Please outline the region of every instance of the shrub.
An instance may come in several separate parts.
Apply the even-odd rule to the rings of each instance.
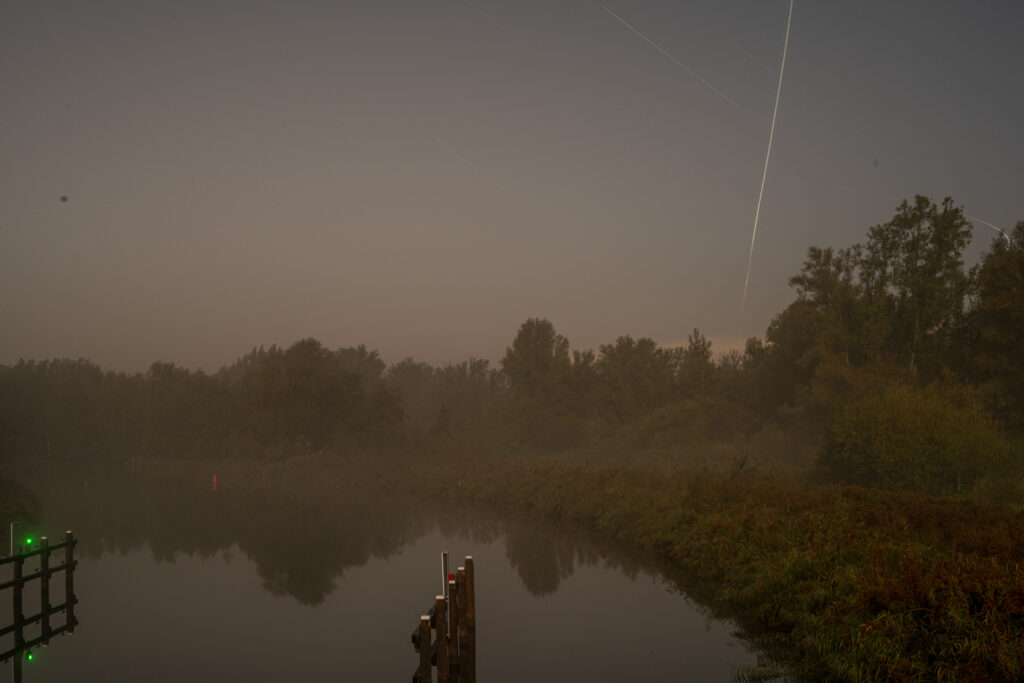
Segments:
[[[856,400],[839,411],[826,430],[825,443],[818,457],[818,465],[829,478],[861,485],[940,494],[967,493],[984,476],[1008,460],[1009,444],[983,409],[976,395],[970,392],[936,384],[923,389],[901,384],[889,386],[882,394]]]

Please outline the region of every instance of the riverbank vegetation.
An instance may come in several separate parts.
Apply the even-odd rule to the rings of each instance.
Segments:
[[[1024,621],[1024,577],[1021,572],[1024,470],[1024,221],[992,243],[978,265],[969,268],[962,256],[972,232],[961,207],[920,197],[899,204],[891,221],[869,228],[865,242],[839,249],[812,247],[792,283],[796,296],[761,336],[717,355],[699,329],[680,347],[665,347],[646,337],[622,336],[595,349],[574,349],[549,320],[529,318],[519,328],[498,365],[476,358],[438,368],[409,358],[390,365],[363,346],[330,349],[310,338],[286,347],[255,348],[213,375],[159,361],[137,375],[105,371],[86,360],[24,361],[0,368],[0,458],[36,471],[127,468],[150,477],[219,471],[248,486],[285,487],[292,471],[317,472],[304,483],[325,497],[339,478],[358,476],[409,495],[455,493],[468,501],[527,509],[578,523],[671,560],[717,608],[734,614],[788,669],[811,678],[920,677],[958,679],[1019,678]]]

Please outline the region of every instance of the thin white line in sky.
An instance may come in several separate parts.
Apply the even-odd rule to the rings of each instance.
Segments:
[[[970,216],[964,216],[970,221],[980,223],[992,229],[997,231],[1001,234],[1008,244],[1010,244],[1010,239],[1005,231],[998,227],[988,222],[978,218]]]
[[[674,63],[732,105],[738,110],[742,107],[713,85],[689,68],[683,64],[659,46],[649,38],[616,14],[606,6],[601,6],[607,13],[649,44]]]
[[[779,79],[771,123],[766,155],[761,184],[755,213],[751,243],[740,311],[740,338],[743,339],[742,328],[743,316],[750,275],[760,209],[763,197],[767,171],[771,151],[779,101],[783,82],[783,75],[788,47],[793,5],[793,0],[790,0],[784,44],[779,74]]]
[[[450,152],[473,170],[495,185],[499,185],[496,180],[472,162],[445,140],[438,138],[438,141]]]

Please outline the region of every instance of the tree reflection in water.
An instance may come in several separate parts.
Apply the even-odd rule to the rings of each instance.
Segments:
[[[539,597],[553,594],[578,566],[602,564],[634,577],[642,565],[636,558],[593,540],[579,530],[534,519],[502,519],[494,511],[437,509],[421,503],[387,498],[366,489],[340,491],[327,501],[311,502],[296,493],[262,489],[243,492],[222,489],[218,492],[195,485],[145,483],[126,475],[90,483],[88,489],[75,482],[52,483],[41,495],[44,501],[44,516],[58,525],[73,522],[79,536],[81,558],[97,558],[106,553],[126,554],[149,547],[155,561],[172,563],[181,555],[209,558],[236,548],[253,562],[266,590],[276,596],[290,596],[304,605],[317,606],[330,595],[347,569],[364,565],[372,558],[386,558],[437,527],[445,536],[465,538],[469,548],[505,537],[506,557],[529,593]]]
[[[506,556],[529,592],[536,597],[555,593],[561,581],[572,575],[577,551],[576,545],[564,538],[554,538],[526,524],[519,522],[509,525],[506,540]]]

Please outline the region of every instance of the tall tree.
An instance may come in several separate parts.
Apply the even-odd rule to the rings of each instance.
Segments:
[[[627,422],[661,407],[670,397],[674,378],[670,356],[650,338],[633,339],[627,335],[618,338],[614,344],[601,345],[596,367],[603,389],[603,417],[613,422]]]
[[[963,251],[971,237],[971,224],[948,196],[940,207],[926,197],[917,194],[913,204],[903,201],[891,221],[870,228],[859,270],[870,311],[887,314],[892,323],[890,342],[899,362],[916,374],[924,361],[934,373],[941,361],[956,326],[960,323],[972,280],[971,273],[964,268]]]
[[[552,323],[545,319],[530,318],[521,325],[513,342],[501,362],[501,368],[508,378],[510,387],[514,395],[542,402],[550,402],[556,397],[565,381],[570,367],[569,342],[565,337],[557,333]]]
[[[687,346],[675,350],[677,381],[683,397],[692,397],[706,394],[711,386],[715,372],[715,365],[712,360],[713,355],[711,344],[696,327],[688,337]]]
[[[556,332],[553,324],[544,319],[530,318],[521,325],[511,346],[500,363],[511,393],[513,415],[524,441],[538,446],[562,445],[574,442],[581,438],[581,425],[573,399],[570,378],[571,365],[568,340]]]
[[[862,254],[860,244],[836,251],[831,248],[810,247],[800,273],[789,280],[789,284],[796,289],[798,300],[810,303],[817,313],[820,341],[826,349],[842,354],[848,364],[859,364],[866,358],[874,356],[882,348],[888,325],[881,316],[872,316],[863,297],[863,289],[857,278],[857,266]]]
[[[994,241],[990,251],[984,256],[978,278],[977,299],[967,318],[966,330],[959,352],[966,357],[967,372],[984,390],[996,414],[1007,424],[1019,430],[1024,430],[1024,302],[1024,220],[1017,223],[1008,240],[1001,237]]]

